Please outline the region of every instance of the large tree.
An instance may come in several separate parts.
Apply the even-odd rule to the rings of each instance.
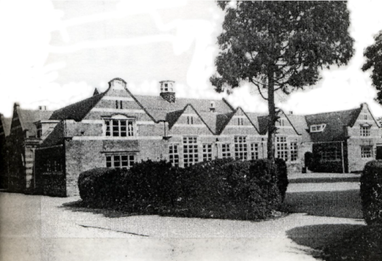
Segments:
[[[348,33],[349,21],[349,14],[346,2],[332,1],[328,2],[316,1],[279,1],[238,1],[229,5],[229,1],[218,1],[217,3],[225,13],[222,32],[218,38],[220,51],[215,61],[217,73],[209,79],[218,92],[224,91],[227,87],[236,88],[245,80],[257,87],[261,96],[268,101],[269,116],[268,127],[268,158],[274,161],[274,142],[276,129],[275,124],[278,118],[275,106],[274,92],[279,90],[287,94],[297,89],[312,85],[318,81],[320,69],[335,65],[339,66],[347,63],[353,54],[353,40]]]
[[[366,59],[366,61],[362,68],[363,71],[370,70],[371,70],[371,77],[373,86],[378,90],[376,99],[381,105],[382,103],[382,32],[381,30],[374,38],[375,42],[364,51],[364,55]]]

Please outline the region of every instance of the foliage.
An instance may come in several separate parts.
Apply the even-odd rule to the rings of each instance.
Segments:
[[[379,32],[374,38],[375,42],[364,50],[364,55],[366,59],[366,61],[362,68],[363,71],[371,70],[371,74],[370,76],[372,80],[373,85],[377,90],[377,96],[376,100],[381,104],[382,104],[382,55],[381,57],[382,49],[382,32]]]
[[[367,163],[365,167],[361,176],[361,193],[362,207],[363,215],[365,220],[368,225],[377,224],[382,224],[382,161],[375,160]]]
[[[215,61],[217,73],[209,79],[217,91],[222,92],[229,86],[233,88],[238,87],[243,80],[256,86],[261,96],[268,100],[269,117],[268,132],[268,158],[274,160],[274,147],[273,142],[277,118],[274,99],[274,92],[281,89],[286,95],[296,89],[301,89],[305,86],[315,84],[319,78],[319,70],[325,67],[329,69],[331,65],[339,66],[347,63],[353,54],[353,40],[348,34],[349,20],[349,13],[346,6],[346,2],[338,1],[302,1],[298,2],[280,1],[237,1],[234,6],[225,1],[219,1],[218,5],[225,11],[225,18],[223,24],[223,31],[218,38],[220,52]],[[268,94],[267,98],[263,93],[264,89]]]
[[[184,169],[172,167],[170,163],[162,161],[158,162],[146,161],[135,165],[130,169],[125,171],[110,169],[95,169],[82,173],[79,178],[80,197],[88,204],[95,207],[109,207],[130,212],[149,213],[193,217],[205,217],[243,219],[263,219],[271,216],[272,212],[280,206],[282,198],[279,192],[277,167],[268,160],[246,161],[236,161],[232,159],[218,159],[211,161],[199,163]]]

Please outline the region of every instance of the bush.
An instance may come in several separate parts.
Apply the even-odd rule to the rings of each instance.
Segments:
[[[367,163],[364,168],[363,172],[361,176],[361,195],[362,207],[363,215],[365,220],[368,225],[377,224],[382,224],[382,161],[375,160]]]
[[[127,171],[107,169],[96,169],[82,173],[79,179],[80,197],[94,206],[111,207],[126,211],[152,214],[156,213],[168,215],[241,219],[262,219],[270,216],[272,212],[280,206],[282,198],[278,186],[278,170],[282,171],[283,163],[278,163],[279,167],[266,160],[248,161],[236,161],[232,159],[218,159],[199,163],[184,169],[171,166],[168,162],[161,161],[157,162],[147,161],[137,164]]]

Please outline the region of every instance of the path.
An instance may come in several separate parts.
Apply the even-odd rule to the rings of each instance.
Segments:
[[[326,179],[319,183],[310,183],[309,176],[302,176],[308,183],[297,177],[293,177],[287,193],[286,202],[295,213],[276,220],[261,222],[187,218],[179,218],[152,216],[125,216],[118,213],[108,212],[86,211],[61,206],[66,203],[75,201],[79,198],[57,198],[5,193],[0,193],[0,234],[2,240],[0,244],[0,260],[142,260],[315,260],[312,248],[319,247],[329,240],[334,240],[345,231],[364,224],[361,218],[358,196],[359,183],[353,181],[349,182],[336,179],[329,182]]]

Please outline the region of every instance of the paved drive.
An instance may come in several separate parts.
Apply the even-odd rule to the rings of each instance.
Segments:
[[[315,260],[312,248],[321,245],[331,238],[335,238],[347,229],[365,225],[360,215],[359,194],[359,182],[331,182],[325,181],[321,183],[292,183],[288,188],[286,202],[294,213],[279,219],[261,222],[151,216],[124,216],[119,213],[89,211],[63,206],[63,204],[79,200],[79,198],[57,198],[6,193],[0,193],[0,260],[50,260],[103,260],[250,260]]]

